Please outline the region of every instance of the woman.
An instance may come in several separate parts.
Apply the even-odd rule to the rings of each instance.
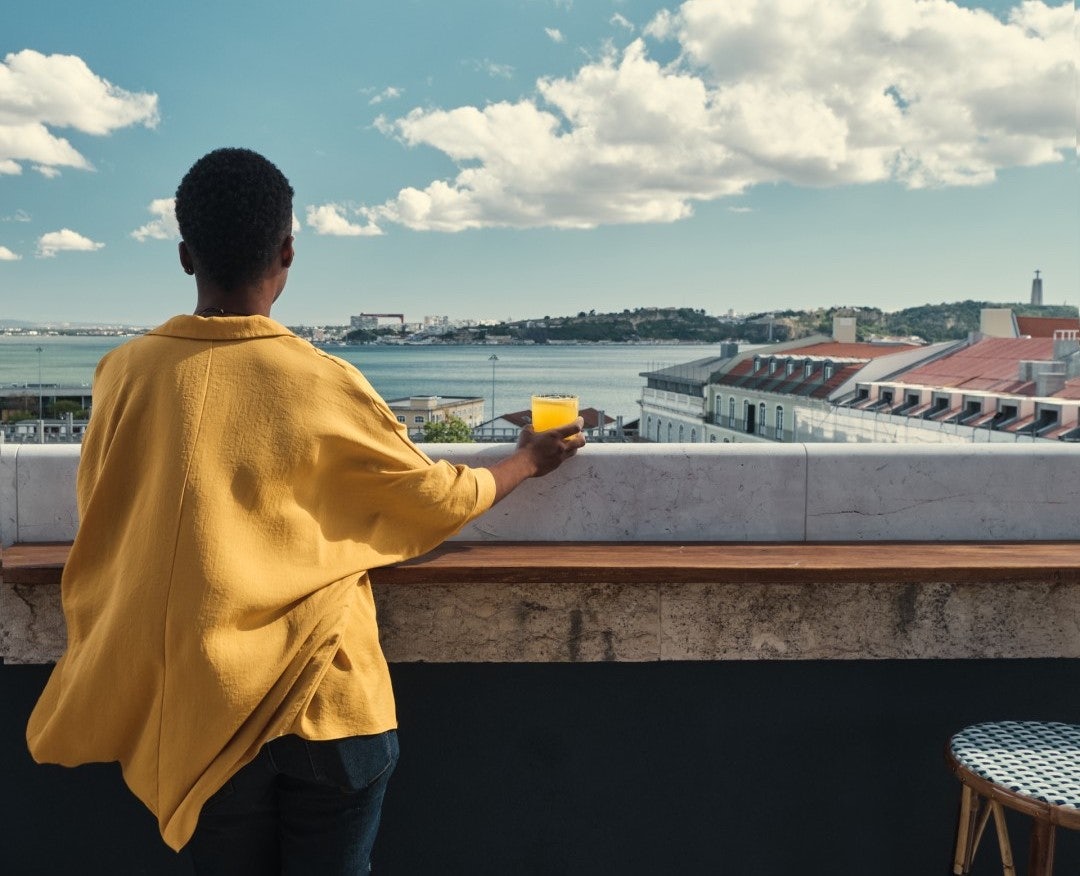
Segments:
[[[69,764],[119,760],[128,786],[157,816],[163,839],[175,850],[189,844],[198,873],[366,873],[384,792],[398,755],[393,694],[379,643],[367,570],[427,552],[524,481],[553,470],[585,443],[580,423],[547,432],[524,431],[515,452],[486,470],[433,462],[409,441],[404,429],[356,368],[302,341],[269,317],[293,263],[292,188],[276,166],[248,149],[219,149],[197,161],[180,183],[176,197],[181,267],[196,279],[197,307],[103,357],[95,377],[93,417],[83,445],[77,487],[81,526],[62,580],[68,643],[29,721],[28,744],[37,761]]]

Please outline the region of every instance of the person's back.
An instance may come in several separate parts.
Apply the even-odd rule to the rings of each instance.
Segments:
[[[200,300],[194,316],[178,316],[105,357],[95,379],[95,402],[78,475],[80,529],[62,583],[69,642],[29,722],[27,737],[35,759],[68,764],[118,759],[130,788],[157,814],[164,839],[176,849],[191,841],[199,872],[276,872],[288,863],[314,873],[353,872],[366,863],[377,827],[382,794],[397,757],[393,695],[378,637],[367,569],[428,551],[524,480],[553,469],[581,445],[580,424],[536,436],[527,430],[517,451],[488,470],[433,462],[408,440],[404,429],[356,369],[304,343],[268,316],[292,264],[291,187],[268,161],[245,150],[219,150],[196,163],[177,192],[181,264],[196,277]]]

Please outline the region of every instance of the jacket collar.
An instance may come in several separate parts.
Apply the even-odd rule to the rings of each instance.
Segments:
[[[237,340],[286,336],[293,336],[291,331],[271,318],[257,315],[247,316],[225,316],[205,317],[190,315],[178,315],[152,330],[147,334],[170,337],[203,340]]]

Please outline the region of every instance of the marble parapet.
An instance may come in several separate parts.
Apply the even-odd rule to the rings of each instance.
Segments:
[[[479,583],[375,585],[387,659],[397,662],[542,662],[690,660],[1080,657],[1080,584],[1048,579],[975,584],[927,576],[916,584],[883,580],[799,583],[580,583],[565,575],[546,584]],[[1068,445],[934,447],[930,446],[593,445],[550,477],[526,485],[457,536],[468,540],[718,541],[979,540],[1070,539],[1080,532],[1080,456]],[[74,481],[79,448],[2,445],[0,449],[0,537],[5,545],[18,541],[67,540],[75,535]],[[50,663],[62,652],[64,632],[57,586],[0,584],[0,656],[8,663]],[[454,462],[483,465],[507,452],[506,446],[444,445],[425,448]]]
[[[593,444],[549,477],[530,482],[455,536],[463,540],[708,541],[985,540],[1072,539],[1080,532],[1080,450],[1071,444],[1022,445],[742,444]],[[0,542],[70,540],[78,527],[74,491],[79,445],[5,445],[0,445]],[[428,445],[423,448],[433,456],[471,465],[486,465],[508,453],[508,445]]]

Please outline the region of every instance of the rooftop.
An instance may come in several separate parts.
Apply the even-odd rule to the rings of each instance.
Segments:
[[[1045,361],[1054,359],[1054,343],[1053,338],[987,338],[900,375],[896,381],[900,384],[954,388],[965,390],[1006,393],[1020,395],[1034,395],[1034,381],[1024,381],[1019,378],[1019,369],[1021,361]]]

